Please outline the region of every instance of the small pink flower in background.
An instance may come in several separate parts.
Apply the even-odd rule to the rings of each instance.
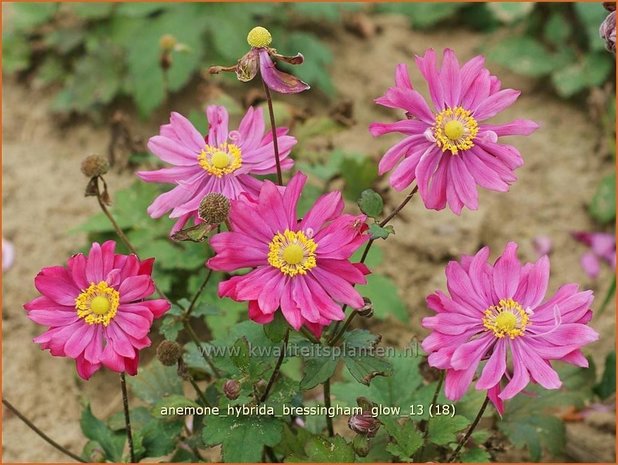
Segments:
[[[599,30],[599,34],[601,38],[605,41],[606,49],[611,52],[615,54],[616,50],[616,12],[614,9],[605,19],[600,26]]]
[[[476,385],[476,390],[485,390],[499,412],[503,413],[503,401],[511,398],[526,388],[529,382],[537,383],[547,389],[558,389],[562,384],[550,361],[557,360],[584,367],[589,365],[580,348],[598,339],[598,333],[587,325],[591,318],[592,291],[579,291],[576,284],[563,285],[551,298],[546,299],[550,268],[549,260],[545,255],[535,263],[528,263],[522,266],[517,257],[517,245],[510,242],[493,266],[488,262],[489,250],[486,246],[473,256],[463,256],[460,262],[452,261],[446,267],[448,295],[438,291],[427,297],[427,304],[437,315],[423,319],[423,326],[433,331],[423,342],[422,347],[429,355],[428,361],[431,366],[446,370],[445,394],[448,399],[456,401],[464,395],[473,379],[482,360],[486,361]]]
[[[580,262],[583,269],[590,278],[596,278],[600,272],[600,262],[605,261],[614,271],[616,267],[616,240],[614,234],[594,232],[575,232],[571,234],[578,241],[588,246],[590,250],[582,255]]]
[[[516,179],[514,170],[523,165],[522,157],[515,147],[497,142],[500,136],[529,135],[539,127],[534,121],[518,120],[502,124],[483,123],[514,103],[521,92],[510,89],[501,89],[501,81],[484,68],[484,57],[477,56],[460,66],[453,50],[445,49],[441,70],[437,68],[435,51],[428,49],[424,56],[416,58],[416,64],[427,82],[434,108],[430,107],[418,91],[413,88],[405,65],[401,64],[396,68],[395,83],[376,103],[391,108],[404,109],[407,119],[394,123],[371,123],[370,132],[375,136],[396,132],[406,135],[386,152],[379,163],[379,174],[392,170],[390,184],[397,190],[403,190],[416,180],[426,208],[441,210],[447,205],[458,215],[465,206],[472,210],[478,209],[477,185],[490,190],[505,192]]]
[[[340,304],[346,304],[355,309],[361,308],[365,302],[353,285],[366,283],[365,275],[369,273],[365,265],[348,261],[350,257],[368,238],[364,215],[355,216],[342,213],[344,206],[340,192],[331,192],[320,197],[302,220],[298,220],[296,207],[307,177],[298,172],[283,191],[268,180],[264,182],[257,198],[246,196],[231,202],[230,221],[231,231],[215,235],[209,242],[217,254],[206,263],[211,269],[229,272],[249,267],[252,271],[242,276],[235,276],[219,284],[219,296],[249,302],[249,317],[259,323],[270,323],[279,307],[289,324],[297,330],[304,325],[318,336],[325,325],[345,318]]]
[[[284,94],[293,94],[302,92],[309,89],[309,85],[291,74],[283,72],[277,69],[272,59],[294,65],[302,64],[304,60],[303,55],[299,53],[294,56],[279,55],[276,50],[269,47],[272,41],[272,36],[266,28],[259,26],[254,28],[248,33],[247,42],[251,46],[251,50],[238,60],[237,64],[229,67],[213,66],[208,69],[211,74],[217,74],[223,71],[235,72],[238,79],[243,82],[251,81],[257,75],[258,71],[266,86],[276,92]]]
[[[550,254],[552,250],[552,239],[548,236],[538,236],[533,239],[533,246],[536,252],[539,257]]]
[[[201,201],[207,194],[217,192],[232,200],[246,192],[258,194],[261,182],[252,176],[276,173],[272,133],[266,133],[262,109],[249,108],[237,130],[228,131],[228,111],[223,106],[208,106],[207,113],[210,128],[205,139],[185,117],[175,112],[171,114],[170,123],[162,126],[160,134],[151,138],[148,143],[149,150],[163,161],[176,166],[152,171],[141,171],[136,174],[146,182],[176,184],[173,189],[157,197],[147,210],[151,217],[158,218],[171,210],[170,217],[176,219],[171,235],[183,228],[191,218],[195,224],[203,222],[198,216],[198,209]],[[288,169],[294,164],[289,155],[297,139],[287,135],[287,128],[277,128],[277,136],[282,169]]]
[[[47,331],[34,339],[43,349],[49,349],[52,355],[74,358],[79,376],[87,380],[103,365],[113,371],[136,375],[140,350],[149,346],[151,342],[148,336],[154,318],[158,318],[170,308],[170,303],[165,299],[146,300],[155,290],[151,274],[154,259],[140,261],[136,256],[115,254],[115,242],[108,241],[103,244],[93,243],[88,256],[77,254],[69,259],[66,267],[56,266],[43,268],[35,278],[35,286],[42,295],[24,305],[29,318],[37,324],[50,327]]]
[[[2,238],[2,271],[6,271],[11,268],[14,261],[15,256],[14,247],[10,242]]]

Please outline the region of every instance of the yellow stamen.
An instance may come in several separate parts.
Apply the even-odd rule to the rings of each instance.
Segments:
[[[75,299],[75,305],[78,317],[84,319],[87,324],[102,324],[107,327],[116,314],[119,304],[119,295],[118,291],[110,287],[104,280],[97,284],[93,283]]]
[[[497,338],[502,338],[507,336],[511,339],[523,335],[529,320],[528,314],[521,305],[512,299],[501,299],[498,305],[489,307],[484,313],[483,324],[486,329],[492,331]]]
[[[259,26],[254,28],[248,33],[247,40],[248,44],[252,47],[259,48],[267,47],[272,41],[272,37],[269,31],[263,27]]]
[[[457,107],[453,109],[448,108],[437,114],[433,128],[434,136],[436,140],[436,144],[445,152],[449,149],[454,156],[461,150],[468,150],[474,146],[474,139],[478,132],[478,122],[471,116],[471,112],[466,110],[461,107]]]
[[[282,233],[277,233],[273,238],[269,245],[268,261],[270,265],[278,269],[284,274],[292,277],[298,274],[306,274],[306,272],[316,266],[316,261],[315,252],[318,246],[313,240],[309,238],[301,231],[294,232],[287,229]]]
[[[231,173],[242,166],[242,161],[241,150],[237,145],[224,143],[216,147],[207,144],[198,157],[198,162],[203,169],[213,175],[219,177]]]

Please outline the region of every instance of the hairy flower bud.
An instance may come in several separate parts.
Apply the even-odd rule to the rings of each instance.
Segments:
[[[90,155],[83,160],[81,166],[81,170],[84,175],[90,178],[101,176],[105,174],[109,171],[109,161],[105,157],[98,155]]]
[[[364,300],[364,304],[361,308],[357,310],[359,316],[369,318],[373,316],[374,310],[372,302],[369,298],[365,297],[362,299]]]
[[[227,197],[219,193],[213,192],[206,195],[201,202],[198,211],[199,217],[205,222],[209,224],[219,224],[227,220],[230,208],[230,203]]]
[[[351,430],[361,435],[366,435],[367,437],[371,437],[375,436],[380,426],[380,422],[377,418],[373,416],[368,412],[365,412],[362,414],[351,416],[348,422],[348,425]]]
[[[181,346],[177,343],[172,341],[164,340],[159,345],[156,351],[156,355],[158,359],[163,365],[168,366],[175,366],[182,355],[182,350]]]
[[[360,457],[366,457],[369,452],[369,443],[368,439],[366,435],[358,435],[354,437],[352,442],[352,446],[356,454]]]
[[[226,381],[223,387],[224,394],[228,399],[233,400],[237,399],[239,396],[241,388],[240,384],[237,380],[231,379]]]

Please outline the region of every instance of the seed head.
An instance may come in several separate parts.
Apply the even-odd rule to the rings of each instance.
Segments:
[[[219,224],[227,220],[230,208],[230,203],[227,197],[219,193],[212,192],[206,195],[201,202],[198,211],[198,216],[204,221],[209,224]]]
[[[109,171],[109,161],[105,157],[98,155],[90,155],[82,161],[81,168],[82,173],[87,177],[92,178],[97,176],[101,176],[105,174]]]
[[[172,341],[164,340],[159,345],[157,348],[156,353],[158,359],[163,365],[168,366],[175,366],[182,355],[182,350],[181,346],[177,343]]]
[[[272,37],[269,31],[263,27],[259,26],[254,28],[248,33],[247,40],[248,44],[252,47],[256,48],[260,48],[267,47],[272,41]]]

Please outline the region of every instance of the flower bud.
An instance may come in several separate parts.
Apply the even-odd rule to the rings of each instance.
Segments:
[[[603,2],[603,6],[606,10],[611,12],[616,10],[616,3],[614,2]]]
[[[369,318],[373,316],[374,311],[372,302],[369,298],[365,297],[363,299],[365,303],[364,302],[364,306],[357,310],[359,316]]]
[[[81,170],[84,175],[90,178],[101,176],[105,174],[109,171],[109,161],[105,157],[98,155],[90,155],[83,160],[81,166]]]
[[[264,379],[260,379],[255,385],[255,392],[260,396],[262,396],[265,392],[268,385],[268,384]]]
[[[234,400],[238,398],[240,393],[241,387],[240,383],[236,380],[231,379],[226,381],[223,387],[223,390],[226,397],[231,400]]]
[[[356,435],[352,442],[352,446],[356,454],[360,457],[366,457],[369,452],[369,442],[367,436],[363,435]]]
[[[230,208],[230,203],[226,196],[219,193],[213,192],[206,195],[201,202],[198,211],[198,217],[208,224],[219,224],[227,220]]]
[[[247,41],[250,46],[256,48],[263,48],[268,46],[272,41],[272,37],[269,31],[263,27],[259,26],[254,28],[247,34]]]
[[[172,341],[164,340],[159,345],[156,351],[156,355],[158,359],[163,365],[167,366],[171,366],[176,365],[178,361],[182,355],[182,350],[181,346],[177,343]]]
[[[177,44],[177,40],[173,35],[169,34],[166,34],[160,37],[160,48],[162,51],[167,53],[172,52]]]
[[[348,422],[349,428],[355,432],[361,435],[366,435],[367,437],[371,437],[375,436],[380,426],[380,422],[377,418],[372,416],[369,412],[365,412],[362,414],[351,416]]]

